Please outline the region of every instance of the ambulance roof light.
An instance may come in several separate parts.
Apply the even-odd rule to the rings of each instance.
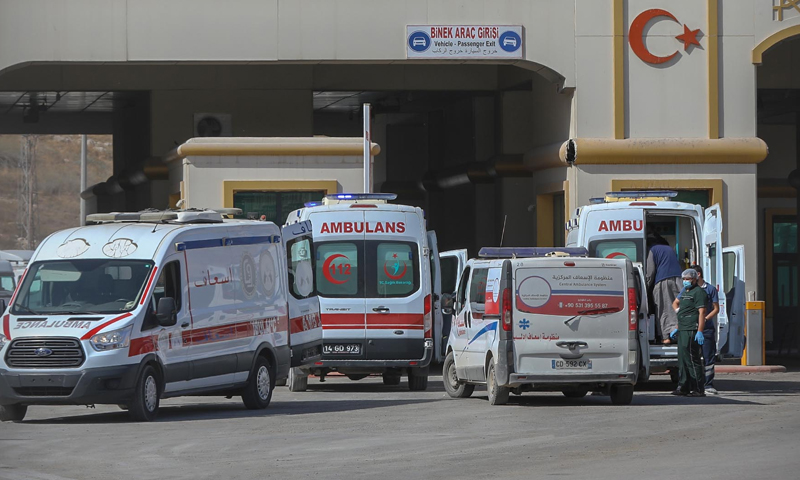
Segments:
[[[589,199],[589,203],[593,205],[596,204],[601,204],[606,202],[605,197],[593,197]]]
[[[304,203],[304,207],[313,207],[323,205],[323,203],[319,201],[310,201]]]
[[[575,257],[583,257],[588,256],[588,252],[586,248],[580,247],[484,247],[480,249],[478,256],[481,258],[513,258],[536,257],[570,256]]]
[[[339,193],[326,195],[323,199],[323,205],[332,205],[342,203],[386,203],[391,200],[395,200],[398,195],[391,193]]]
[[[640,190],[636,191],[631,191],[609,192],[605,194],[607,198],[612,198],[616,199],[623,198],[635,198],[637,199],[653,197],[660,197],[673,198],[677,196],[678,192],[666,190]]]

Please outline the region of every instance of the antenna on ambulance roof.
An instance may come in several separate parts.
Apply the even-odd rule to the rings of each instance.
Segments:
[[[505,215],[504,216],[504,220],[503,227],[501,233],[500,247],[502,247],[503,246],[504,234],[506,227],[507,218],[507,214]]]

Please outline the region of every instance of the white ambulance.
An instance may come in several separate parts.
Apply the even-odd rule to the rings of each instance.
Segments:
[[[673,246],[683,269],[697,263],[703,267],[705,281],[716,287],[719,293],[720,312],[717,316],[717,351],[721,358],[741,358],[744,349],[745,293],[744,246],[723,247],[721,237],[723,225],[718,204],[705,209],[698,205],[672,201],[677,194],[670,191],[639,191],[635,192],[609,192],[603,198],[593,199],[591,204],[577,209],[567,224],[567,247],[586,247],[591,257],[608,258],[628,258],[636,265],[644,294],[640,296],[643,314],[639,326],[643,350],[643,376],[645,380],[650,372],[662,372],[677,365],[677,346],[656,343],[656,327],[653,315],[647,315],[648,310],[654,312],[653,306],[648,303],[644,281],[647,254],[646,237],[648,231],[657,232]],[[677,381],[677,368],[671,368],[672,379]]]
[[[471,396],[476,385],[487,385],[490,405],[505,404],[511,392],[521,394],[526,391],[560,391],[569,398],[581,398],[591,390],[609,394],[614,404],[630,404],[639,370],[639,340],[637,332],[638,311],[632,263],[626,259],[608,259],[586,258],[584,248],[523,247],[489,247],[481,249],[478,259],[469,260],[462,274],[454,304],[444,306],[454,316],[443,371],[445,390],[453,399]]]
[[[247,409],[263,409],[269,405],[276,380],[287,378],[290,367],[320,359],[322,340],[318,301],[313,295],[313,270],[310,265],[311,226],[306,222],[283,231],[271,222],[227,220],[218,212],[205,210],[98,214],[91,215],[86,219],[99,224],[59,231],[46,238],[37,249],[3,318],[0,335],[0,414],[2,420],[21,421],[30,405],[87,404],[120,404],[135,420],[148,421],[156,418],[160,399],[188,395],[241,396]],[[296,273],[290,286],[287,282],[287,255]]]
[[[315,271],[315,293],[319,296],[323,331],[322,359],[309,367],[294,369],[289,379],[290,390],[297,391],[306,389],[309,373],[323,377],[330,372],[343,373],[353,380],[359,380],[371,374],[381,374],[385,385],[399,385],[402,374],[407,374],[410,390],[425,390],[427,386],[428,367],[433,358],[443,357],[432,339],[441,337],[441,321],[434,322],[439,301],[435,288],[439,269],[435,235],[427,231],[423,211],[417,207],[386,203],[396,198],[395,194],[335,194],[326,196],[319,204],[312,202],[288,215],[287,226],[297,222],[311,221],[313,228],[313,263]]]

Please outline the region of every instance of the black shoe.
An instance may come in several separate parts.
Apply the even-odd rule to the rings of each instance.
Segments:
[[[679,389],[677,389],[673,391],[672,390],[671,394],[677,396],[687,396],[690,394]]]
[[[706,396],[704,392],[702,391],[693,391],[688,394],[689,397],[704,397]]]

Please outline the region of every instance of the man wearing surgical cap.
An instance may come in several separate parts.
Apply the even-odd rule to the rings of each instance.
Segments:
[[[703,331],[705,324],[707,293],[697,285],[698,274],[696,270],[690,268],[683,271],[682,276],[683,290],[679,298],[677,311],[678,327],[670,333],[670,337],[677,338],[678,348],[679,380],[677,388],[672,395],[704,397],[705,378],[701,347],[704,342]]]

